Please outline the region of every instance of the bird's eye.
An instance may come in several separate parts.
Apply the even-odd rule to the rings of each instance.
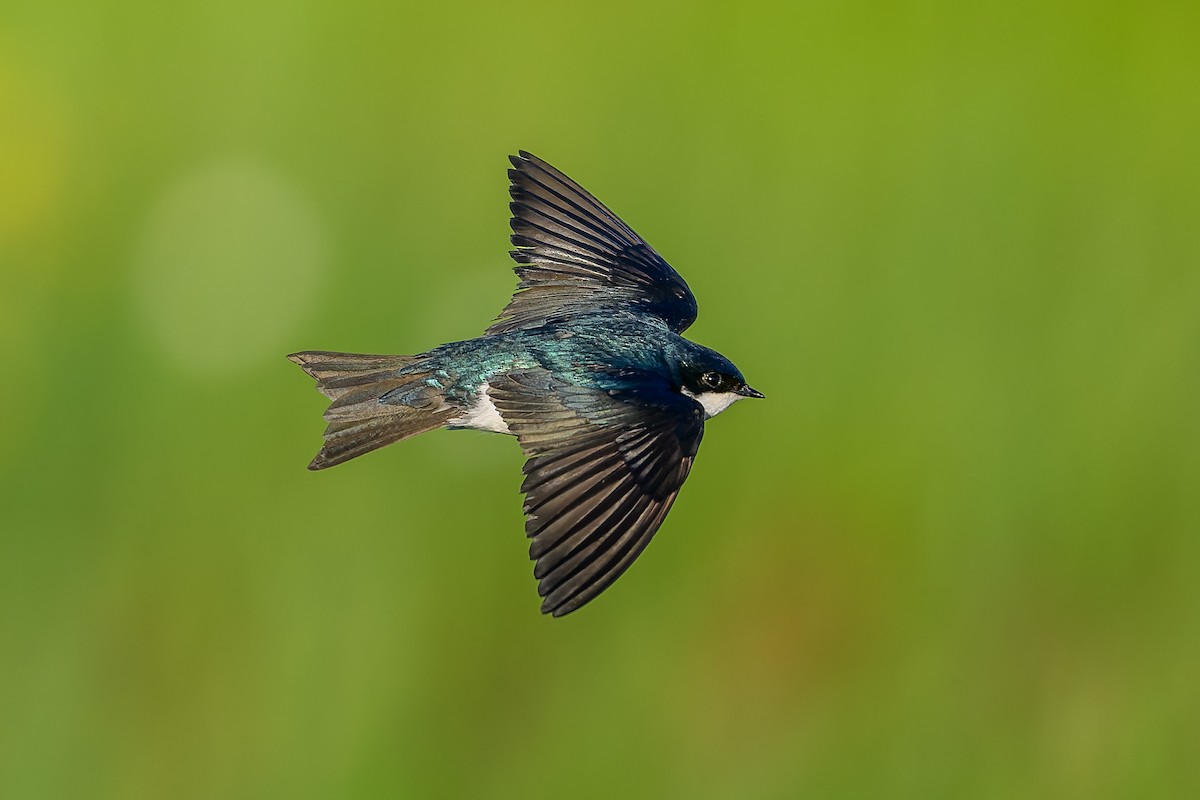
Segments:
[[[721,384],[722,376],[716,372],[706,372],[701,377],[701,382],[708,388],[716,389]]]

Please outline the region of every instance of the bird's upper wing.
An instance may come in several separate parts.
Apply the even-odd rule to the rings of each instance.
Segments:
[[[490,381],[489,393],[499,413],[519,441],[528,459],[524,467],[526,534],[533,539],[530,549],[544,612],[559,616],[573,611],[597,596],[623,573],[651,539],[668,512],[693,463],[703,433],[704,411],[697,402],[649,382],[644,387],[618,393],[568,384],[541,369],[514,371]]]
[[[696,300],[682,277],[620,218],[562,172],[523,150],[510,158],[514,168],[509,170],[513,235],[510,240],[518,249],[511,251],[520,281],[517,293],[487,332],[492,333],[539,326],[545,322],[585,311],[631,309],[661,317],[675,332],[682,332],[697,318]]]

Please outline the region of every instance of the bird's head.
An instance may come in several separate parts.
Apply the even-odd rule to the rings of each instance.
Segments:
[[[706,418],[714,417],[738,400],[748,397],[763,398],[763,394],[748,385],[740,371],[729,360],[712,350],[696,346],[695,350],[684,358],[680,364],[681,392],[699,402],[705,409]]]

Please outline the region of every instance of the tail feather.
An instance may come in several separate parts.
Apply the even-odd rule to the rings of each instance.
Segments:
[[[346,390],[397,378],[396,369],[377,370],[371,369],[371,371],[354,374],[345,375],[341,377],[328,379],[322,382],[322,390],[332,397],[336,390]]]
[[[374,370],[390,370],[403,368],[422,360],[419,356],[357,354],[327,351],[305,351],[289,355],[288,359],[301,366],[304,371],[318,380],[322,380],[337,376],[346,377],[348,373],[357,374]]]
[[[330,423],[325,432],[325,443],[308,468],[314,470],[336,465],[381,447],[445,425],[460,412],[446,403],[442,389],[431,379],[434,369],[419,356],[397,356],[365,355],[318,351],[306,351],[287,356],[316,380],[318,390],[332,401],[323,415]]]

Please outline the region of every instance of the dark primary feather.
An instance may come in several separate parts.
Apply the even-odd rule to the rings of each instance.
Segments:
[[[679,394],[659,391],[651,385],[618,397],[603,390],[566,383],[542,369],[514,371],[491,380],[489,393],[502,418],[517,437],[527,457],[524,483],[526,522],[544,612],[559,617],[589,602],[615,581],[644,549],[664,519],[689,472],[703,433],[703,410],[699,404]]]
[[[497,321],[488,328],[488,334],[532,327],[576,313],[619,309],[636,310],[662,318],[675,332],[682,332],[697,318],[696,299],[681,276],[624,222],[579,185],[553,167],[523,150],[511,159],[510,179],[512,243],[519,249],[511,251],[520,281],[518,290]]]

